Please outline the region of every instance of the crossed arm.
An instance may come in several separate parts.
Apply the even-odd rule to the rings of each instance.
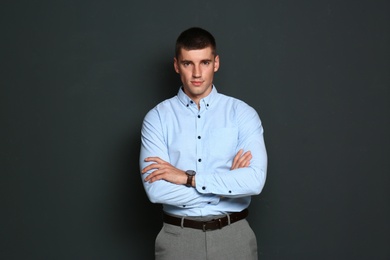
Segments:
[[[170,147],[172,151],[167,148],[170,139],[168,131],[161,122],[168,119],[162,118],[157,109],[149,111],[145,118],[142,129],[140,159],[141,173],[145,190],[149,199],[152,203],[159,203],[172,206],[191,208],[201,208],[208,204],[218,204],[221,197],[232,198],[241,198],[259,194],[264,186],[266,175],[267,157],[263,137],[263,130],[256,112],[252,109],[236,109],[238,131],[227,132],[214,136],[208,152],[212,157],[215,152],[215,160],[210,161],[206,168],[196,168],[196,163],[185,157],[178,157],[177,149],[182,149],[178,146]],[[184,170],[196,170],[197,174],[192,184],[194,189],[188,188],[184,185],[187,181],[188,177]],[[237,135],[237,144],[234,140],[226,146],[222,137],[230,134]],[[174,136],[176,144],[184,140],[186,136]],[[231,151],[232,147],[239,147],[240,151],[235,153]],[[218,142],[222,142],[223,146],[213,146]],[[182,152],[193,152],[184,148]],[[225,164],[231,160],[231,165]],[[224,127],[219,130],[226,130]]]
[[[174,166],[158,157],[147,157],[144,161],[153,163],[142,169],[141,173],[143,174],[151,170],[155,170],[144,179],[145,183],[146,182],[152,183],[159,180],[164,180],[174,184],[181,185],[186,184],[187,180],[187,174],[182,170],[175,167]],[[240,149],[234,158],[232,163],[231,170],[248,167],[252,158],[252,155],[250,151],[244,153],[243,149]],[[196,183],[195,175],[192,182],[192,186],[195,187]]]

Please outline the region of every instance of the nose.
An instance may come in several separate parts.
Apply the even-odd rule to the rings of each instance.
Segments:
[[[196,66],[193,66],[192,76],[195,78],[197,78],[201,77],[201,70],[199,65],[194,65]]]

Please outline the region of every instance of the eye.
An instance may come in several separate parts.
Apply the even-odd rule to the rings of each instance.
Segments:
[[[204,66],[205,65],[209,65],[210,63],[210,61],[203,61]]]
[[[186,67],[190,66],[190,62],[184,62],[182,63],[184,67]]]

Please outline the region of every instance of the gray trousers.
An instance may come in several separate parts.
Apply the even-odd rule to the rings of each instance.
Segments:
[[[181,227],[164,223],[164,224],[156,239],[155,246],[155,260],[230,260],[257,260],[257,243],[255,235],[248,223],[247,220],[243,219],[221,229],[203,232],[202,230]]]

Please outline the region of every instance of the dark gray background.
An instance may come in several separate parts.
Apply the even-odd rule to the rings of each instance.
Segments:
[[[29,1],[2,1],[0,8],[1,35],[0,120],[0,166],[1,176],[0,259],[153,259],[154,239],[161,226],[161,208],[148,202],[141,183],[138,165],[140,130],[142,120],[147,111],[164,99],[176,94],[180,82],[172,67],[175,39],[181,31],[191,26],[201,26],[211,31],[217,39],[222,64],[214,82],[220,92],[240,98],[254,107],[263,121],[269,160],[268,180],[262,194],[253,199],[249,220],[258,237],[260,259],[390,259],[390,194],[389,190],[390,76],[390,15],[389,1],[203,1]]]

